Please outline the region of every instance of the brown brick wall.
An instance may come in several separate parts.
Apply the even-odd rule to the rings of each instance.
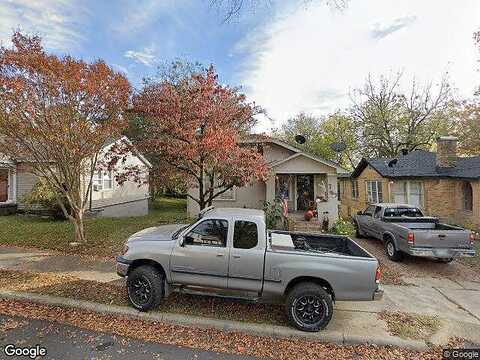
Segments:
[[[390,195],[389,180],[381,177],[379,173],[371,167],[367,166],[358,178],[354,179],[358,181],[358,187],[359,193],[358,200],[352,199],[352,184],[351,179],[340,179],[341,188],[340,213],[342,217],[347,218],[353,215],[359,211],[365,209],[367,205],[366,182],[374,180],[382,181],[383,199],[384,203],[390,200]]]
[[[449,179],[423,179],[424,201],[423,209],[426,215],[439,217],[442,221],[467,227],[469,228],[480,229],[480,181],[474,181],[470,182],[473,192],[473,211],[467,211],[463,209],[463,180]],[[341,201],[340,212],[341,216],[347,218],[355,214],[357,211],[362,210],[368,205],[366,199],[366,180],[381,180],[383,189],[383,200],[386,202],[392,201],[390,194],[390,184],[388,179],[382,177],[372,168],[368,166],[357,179],[359,186],[359,200],[352,199],[351,179],[340,179],[341,193]]]

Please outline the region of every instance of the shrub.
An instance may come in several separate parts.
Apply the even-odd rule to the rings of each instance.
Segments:
[[[55,193],[50,187],[44,179],[40,179],[35,185],[32,189],[32,191],[24,196],[22,200],[26,207],[25,211],[28,213],[47,213],[55,219],[62,220],[66,219],[65,215],[62,210],[56,199]],[[64,197],[63,202],[65,204],[69,204]],[[68,206],[66,211],[69,211]]]
[[[264,202],[264,208],[266,219],[266,223],[267,229],[284,229],[283,205],[281,199],[276,199],[272,202],[267,202],[269,201]]]
[[[343,219],[344,218],[339,217],[335,223],[332,229],[332,232],[339,235],[353,236],[355,232],[355,229],[353,224],[347,220]]]

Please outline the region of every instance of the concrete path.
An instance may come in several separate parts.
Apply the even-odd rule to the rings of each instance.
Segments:
[[[394,343],[394,337],[389,334],[386,323],[378,318],[378,313],[382,311],[411,313],[438,316],[441,320],[442,328],[430,341],[439,344],[447,342],[449,337],[463,337],[475,343],[480,345],[480,282],[472,281],[457,281],[435,277],[407,277],[403,279],[412,286],[385,285],[385,295],[381,301],[357,302],[336,302],[333,319],[326,330],[318,334],[324,339],[335,338],[340,339],[344,342],[354,341],[367,343],[375,339],[383,339]],[[0,268],[36,272],[50,272],[73,275],[81,279],[103,282],[117,281],[119,279],[115,272],[114,261],[101,261],[73,256],[59,255],[41,251],[26,251],[14,248],[0,248]]]
[[[110,282],[120,279],[115,272],[115,265],[114,261],[100,260],[70,255],[61,255],[50,253],[46,251],[24,250],[12,247],[0,247],[0,269],[4,269],[35,272],[51,272],[66,275],[71,275],[84,280],[89,280],[101,282]]]

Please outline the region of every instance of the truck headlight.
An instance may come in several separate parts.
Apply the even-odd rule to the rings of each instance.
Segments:
[[[125,244],[123,250],[122,255],[124,255],[128,252],[129,248],[127,244]]]

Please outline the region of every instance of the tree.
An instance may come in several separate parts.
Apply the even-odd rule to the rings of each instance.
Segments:
[[[0,47],[0,153],[12,158],[28,163],[33,173],[45,181],[56,195],[57,200],[65,215],[74,225],[76,242],[86,242],[83,219],[92,185],[92,178],[99,165],[98,156],[106,140],[120,135],[125,125],[122,114],[127,107],[131,90],[129,83],[125,77],[115,72],[99,59],[91,64],[68,56],[60,57],[46,53],[41,44],[41,39],[36,36],[30,37],[15,31],[12,37],[13,48]]]
[[[275,132],[276,136],[307,152],[328,160],[336,161],[345,168],[353,168],[356,164],[357,157],[356,152],[358,147],[357,144],[356,134],[352,120],[347,114],[338,111],[326,117],[318,117],[302,113],[288,120],[280,129]],[[346,146],[345,150],[339,153],[335,152],[331,146],[336,143],[342,143]],[[295,140],[295,135],[304,135],[307,141],[303,144],[298,144]]]
[[[269,0],[210,0],[211,5],[218,8],[223,14],[225,23],[226,22],[238,16],[247,8],[253,10],[261,6],[269,6],[273,3]],[[324,0],[327,6],[337,9],[341,10],[345,9],[349,1],[350,0]],[[306,6],[315,1],[313,0],[298,0],[298,3]]]
[[[458,120],[456,134],[459,139],[459,149],[462,154],[467,155],[480,155],[480,138],[478,135],[480,132],[480,85],[474,95],[474,99],[462,101],[459,108],[456,119]],[[475,45],[480,53],[480,31],[476,31],[473,36]]]
[[[354,91],[353,102],[351,112],[355,125],[358,130],[361,150],[366,156],[379,157],[395,157],[404,148],[410,151],[421,148],[429,149],[439,135],[451,132],[452,125],[450,118],[453,104],[450,87],[445,77],[435,88],[430,82],[421,88],[414,79],[406,93],[399,88],[403,73],[398,73],[393,78],[381,77],[378,83],[374,82],[370,76],[363,87]]]
[[[202,209],[211,205],[213,200],[234,186],[243,186],[252,180],[266,180],[267,168],[263,156],[254,149],[243,146],[238,142],[243,134],[249,131],[255,123],[254,115],[259,111],[258,107],[247,102],[245,96],[236,89],[219,84],[214,69],[210,68],[179,83],[164,81],[147,84],[133,99],[134,111],[144,117],[145,135],[137,144],[138,149],[148,154],[155,154],[169,172],[182,176],[189,185],[198,189],[198,195],[187,194]]]
[[[166,192],[178,194],[187,194],[187,185],[186,178],[177,172],[156,153],[144,153],[152,165],[149,174],[149,185],[151,198],[153,199],[160,194]],[[189,82],[194,75],[201,74],[205,69],[201,63],[186,61],[181,59],[177,59],[171,62],[163,64],[159,66],[155,75],[144,79],[143,82],[144,86],[165,82],[180,89]],[[134,111],[129,111],[127,116],[128,122],[128,127],[124,133],[135,145],[146,138],[149,130],[144,115]]]

